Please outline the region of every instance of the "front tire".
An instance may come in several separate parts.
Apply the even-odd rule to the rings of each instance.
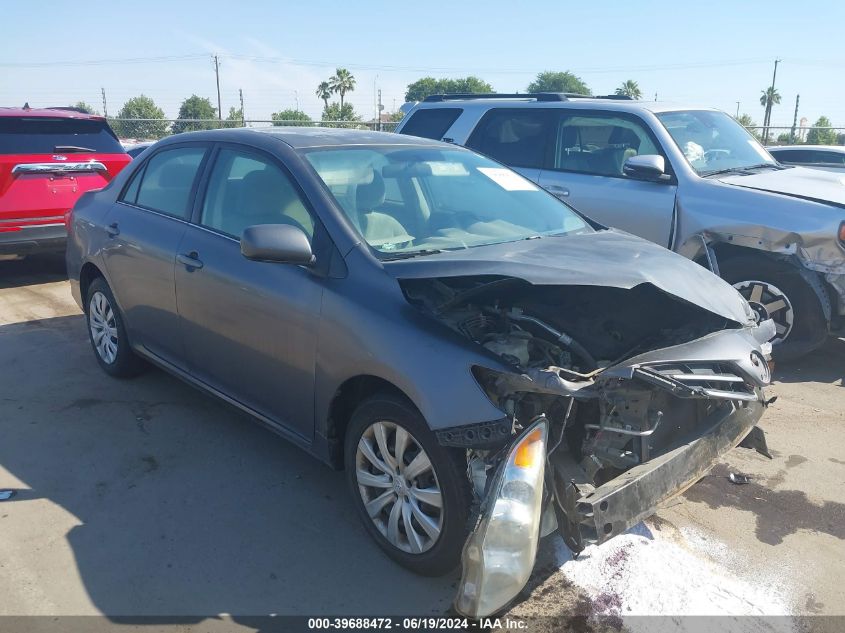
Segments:
[[[770,318],[775,322],[776,334],[772,340],[774,357],[778,360],[790,360],[803,355],[818,347],[826,340],[829,327],[822,304],[817,294],[796,267],[761,256],[738,256],[719,263],[721,276],[736,288],[749,303],[761,321]]]
[[[109,375],[119,378],[128,378],[138,375],[144,368],[143,362],[131,349],[123,320],[109,286],[101,276],[91,282],[87,292],[86,303],[86,318],[90,341],[99,365]]]
[[[362,402],[351,417],[345,440],[345,464],[347,480],[353,500],[366,529],[388,556],[407,569],[426,576],[443,575],[458,566],[466,537],[470,496],[465,459],[461,453],[440,446],[420,413],[407,400],[391,395],[376,395]]]

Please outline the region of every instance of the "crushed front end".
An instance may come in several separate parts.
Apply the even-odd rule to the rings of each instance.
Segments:
[[[477,503],[472,530],[464,548],[462,579],[454,607],[469,617],[486,617],[504,608],[524,587],[532,570],[539,538],[557,530],[573,553],[616,536],[655,512],[657,505],[680,492],[704,475],[719,457],[739,444],[767,453],[763,432],[755,426],[766,405],[763,388],[770,380],[766,341],[775,333],[773,324],[736,323],[644,285],[630,290],[602,287],[538,287],[500,279],[438,281],[430,287],[418,283],[405,289],[410,298],[507,363],[471,368],[479,386],[507,416],[497,423],[438,431],[440,443],[466,449],[468,472]]]

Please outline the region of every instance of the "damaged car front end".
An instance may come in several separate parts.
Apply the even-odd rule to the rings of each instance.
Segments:
[[[471,532],[462,553],[463,574],[454,606],[460,614],[481,618],[503,609],[525,586],[534,565],[539,539],[556,530],[574,553],[618,535],[652,514],[660,503],[684,490],[707,472],[721,455],[740,444],[767,453],[763,432],[755,426],[767,404],[762,389],[770,381],[769,344],[775,326],[770,320],[756,325],[742,299],[732,304],[735,292],[713,276],[710,301],[692,304],[688,289],[652,279],[650,283],[604,279],[598,286],[597,272],[577,285],[550,284],[542,273],[524,271],[522,279],[509,276],[467,276],[402,280],[409,301],[485,349],[496,362],[471,367],[478,385],[505,416],[496,422],[439,430],[440,444],[467,450],[467,473],[476,499]],[[623,249],[627,236],[612,233],[606,237]]]

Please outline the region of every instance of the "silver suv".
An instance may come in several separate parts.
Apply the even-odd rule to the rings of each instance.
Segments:
[[[780,359],[799,356],[823,344],[831,329],[841,328],[845,311],[845,188],[841,176],[779,164],[735,119],[718,110],[636,101],[615,97],[587,97],[546,93],[514,95],[433,95],[412,108],[396,130],[401,133],[463,144],[510,166],[598,222],[644,237],[705,265],[736,286],[762,320],[771,318],[776,322],[775,353]]]

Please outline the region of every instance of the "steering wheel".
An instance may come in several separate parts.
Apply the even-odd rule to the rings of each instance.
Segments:
[[[726,159],[730,157],[730,150],[720,149],[712,149],[704,152],[702,159],[708,164],[721,161]]]

